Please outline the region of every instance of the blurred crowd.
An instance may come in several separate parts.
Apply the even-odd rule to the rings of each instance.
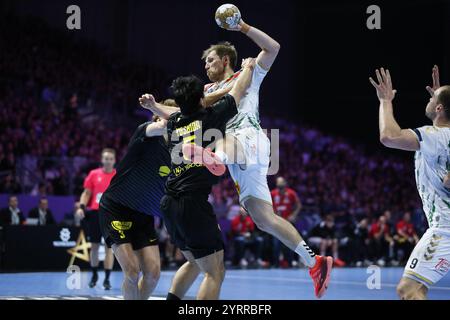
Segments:
[[[136,112],[137,98],[144,91],[158,92],[163,87],[164,75],[157,67],[129,63],[120,56],[106,55],[98,48],[85,40],[77,40],[70,34],[53,30],[40,21],[30,18],[25,21],[8,17],[0,21],[1,30],[9,30],[1,34],[0,41],[0,192],[9,193],[28,192],[31,187],[35,194],[55,194],[60,195],[75,191],[70,179],[80,175],[80,168],[85,172],[87,166],[97,164],[99,151],[106,145],[115,148],[120,156],[127,145],[128,131],[126,126],[120,125]],[[14,22],[15,28],[7,28]]]
[[[13,194],[27,193],[42,197],[35,211],[27,216],[37,218],[37,224],[48,224],[54,222],[48,211],[47,195],[81,194],[83,180],[88,171],[99,164],[99,155],[104,147],[114,148],[120,161],[133,130],[129,123],[138,123],[134,113],[137,109],[137,98],[143,91],[164,92],[165,75],[156,67],[131,64],[120,58],[104,54],[99,48],[50,29],[38,21],[28,21],[14,24],[20,26],[0,36],[0,193]],[[279,172],[267,178],[272,189],[276,212],[291,222],[319,253],[328,253],[334,256],[338,265],[364,265],[373,263],[395,265],[404,262],[426,226],[414,181],[412,160],[379,153],[369,153],[363,146],[286,119],[262,118],[262,128],[279,128]],[[227,245],[227,258],[231,264],[242,267],[253,265],[261,267],[296,267],[300,262],[283,244],[258,230],[251,219],[239,205],[237,193],[230,177],[226,175],[213,189],[210,199],[223,230]],[[1,213],[1,224],[22,224],[26,219],[19,209],[16,198],[12,197]],[[178,251],[170,245],[162,224],[159,228],[164,260],[169,264],[182,259]],[[6,19],[0,22],[0,27],[4,30],[10,22]],[[291,203],[276,204],[280,197]]]

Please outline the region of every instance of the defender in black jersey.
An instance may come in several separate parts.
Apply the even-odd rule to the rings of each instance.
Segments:
[[[205,166],[187,161],[179,162],[179,152],[183,143],[201,143],[201,147],[206,147],[212,142],[202,134],[207,134],[210,129],[220,132],[223,138],[225,131],[225,125],[237,112],[237,106],[243,94],[250,84],[255,59],[250,59],[245,65],[244,70],[231,91],[212,106],[207,108],[202,107],[203,90],[204,86],[201,80],[193,76],[177,78],[172,85],[176,102],[180,107],[180,112],[175,112],[169,116],[167,126],[169,145],[172,157],[172,163],[171,172],[166,184],[166,194],[161,201],[161,208],[165,224],[173,242],[179,247],[188,261],[178,271],[174,278],[168,298],[182,297],[195,279],[200,270],[205,273],[205,277],[197,295],[197,299],[218,299],[224,277],[225,269],[223,259],[223,242],[221,232],[211,205],[207,200],[213,184],[219,179],[211,173]],[[151,95],[144,95],[141,99],[141,105],[153,110],[157,107]]]
[[[160,272],[160,260],[157,236],[154,225],[154,216],[161,216],[159,204],[164,192],[164,186],[170,170],[170,156],[164,136],[166,120],[157,119],[152,122],[147,122],[139,126],[131,138],[126,154],[117,167],[117,172],[106,191],[102,195],[100,202],[100,224],[103,236],[108,246],[112,247],[115,255],[124,273],[124,279],[122,290],[125,299],[147,299],[156,286]],[[143,276],[138,279],[141,271]]]

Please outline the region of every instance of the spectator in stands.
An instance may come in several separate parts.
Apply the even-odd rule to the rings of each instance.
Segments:
[[[30,211],[28,215],[28,218],[32,218],[37,219],[38,223],[38,225],[42,226],[47,225],[51,225],[55,224],[55,221],[53,215],[51,211],[48,207],[48,199],[46,198],[41,198],[39,201],[39,206],[35,208]]]
[[[238,195],[234,193],[231,199],[231,203],[228,208],[227,217],[228,220],[233,221],[236,216],[239,216],[239,213],[241,208],[239,202]]]
[[[80,202],[76,201],[77,202],[74,202],[73,210],[64,214],[64,218],[62,222],[62,225],[67,226],[71,226],[80,227],[81,225],[81,217],[77,214],[76,213],[79,208],[80,210]]]
[[[327,252],[330,251],[334,259],[334,264],[339,267],[344,266],[345,262],[340,259],[338,254],[339,248],[339,244],[338,240],[336,236],[336,227],[334,222],[334,218],[332,214],[328,214],[322,222],[317,225],[310,231],[308,240],[310,244],[314,244],[319,247],[320,254],[324,256],[327,255]]]
[[[405,264],[410,255],[413,249],[419,240],[419,239],[412,223],[411,222],[411,216],[410,212],[406,212],[401,220],[397,222],[396,227],[396,233],[394,236],[396,252],[397,259]]]
[[[10,173],[5,176],[5,177],[1,183],[0,190],[1,193],[12,193],[16,194],[21,192],[21,187],[16,177],[11,173]]]
[[[360,267],[364,265],[367,266],[371,264],[368,258],[369,258],[367,250],[369,246],[369,222],[367,218],[363,218],[359,223],[358,222],[354,231],[354,236],[352,240],[353,241],[352,245],[352,249],[354,256],[354,261],[356,261],[356,267]]]
[[[396,227],[395,220],[392,214],[392,211],[390,210],[385,210],[383,213],[383,214],[386,219],[386,223],[389,229],[389,233],[393,236],[396,232]]]
[[[390,252],[393,251],[394,242],[387,223],[385,215],[381,215],[376,222],[371,225],[369,234],[371,255],[372,261],[376,262],[380,266],[385,266],[390,259]]]
[[[301,209],[301,202],[296,192],[292,189],[288,187],[287,182],[283,177],[279,176],[276,180],[276,188],[271,191],[274,212],[290,222],[295,226],[298,214]],[[273,260],[272,262],[273,266],[278,267],[280,260],[280,253],[282,253],[288,267],[297,266],[298,262],[293,259],[293,252],[276,238],[272,236],[273,240]]]
[[[0,226],[17,225],[19,225],[24,224],[25,220],[23,213],[21,211],[18,206],[19,204],[17,196],[13,195],[11,195],[8,199],[8,207],[4,208],[0,210]]]
[[[219,220],[223,218],[227,219],[227,215],[229,208],[229,204],[227,199],[219,185],[217,185],[213,187],[211,204],[213,205],[214,211],[214,212]]]
[[[234,217],[231,223],[231,228],[234,238],[234,247],[235,251],[234,264],[239,263],[241,267],[247,267],[248,263],[245,257],[246,249],[250,249],[254,256],[255,262],[260,266],[265,266],[267,265],[262,259],[263,238],[255,232],[255,227],[254,223],[251,218],[247,213],[245,209],[241,207],[238,215]]]

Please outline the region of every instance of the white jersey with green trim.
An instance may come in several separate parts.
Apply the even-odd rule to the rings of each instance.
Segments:
[[[226,128],[226,132],[230,132],[249,127],[253,127],[259,130],[261,129],[259,115],[259,88],[264,78],[268,71],[264,70],[258,63],[256,63],[252,76],[251,84],[240,101],[237,114],[233,118],[228,121]],[[234,76],[221,82],[210,85],[205,88],[205,93],[206,95],[220,89],[224,88],[232,83],[240,76],[237,72]]]
[[[450,128],[431,126],[424,126],[413,130],[417,136],[421,148],[415,154],[415,177],[419,194],[422,200],[424,210],[430,228],[437,228],[450,229],[450,189],[445,188],[443,182],[444,177],[450,172]]]

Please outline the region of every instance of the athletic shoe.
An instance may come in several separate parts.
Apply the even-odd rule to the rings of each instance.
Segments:
[[[315,292],[316,298],[321,298],[327,290],[330,279],[330,276],[333,264],[333,258],[329,256],[320,256],[316,255],[316,263],[309,271],[311,277],[314,283]]]
[[[242,258],[240,262],[241,269],[242,268],[246,268],[248,265],[248,263],[246,259],[244,258]]]
[[[222,162],[209,148],[206,149],[200,146],[193,144],[183,144],[182,149],[183,154],[186,158],[191,160],[193,163],[200,164],[204,165],[212,174],[216,176],[220,176],[224,174],[226,170],[226,166]]]
[[[98,276],[97,274],[93,274],[90,282],[89,285],[90,288],[94,288],[95,287],[98,280]]]
[[[110,283],[109,279],[105,279],[103,283],[103,286],[105,290],[110,290],[112,287]]]
[[[257,259],[257,263],[259,267],[263,268],[267,268],[269,265],[269,263],[268,262],[261,259]]]
[[[382,259],[379,259],[376,263],[378,266],[383,267],[387,264],[386,263],[385,260],[381,258]]]

